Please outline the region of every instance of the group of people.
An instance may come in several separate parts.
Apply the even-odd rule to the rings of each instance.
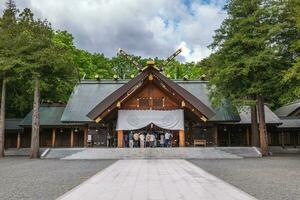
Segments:
[[[124,135],[124,145],[125,147],[134,148],[144,148],[163,147],[172,147],[172,138],[173,136],[171,132],[167,131],[161,133],[155,132],[150,132],[152,133],[147,132],[135,131],[130,131],[129,133]]]

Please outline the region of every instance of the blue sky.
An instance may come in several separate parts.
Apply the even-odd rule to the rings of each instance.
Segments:
[[[110,57],[116,55],[117,49],[122,48],[133,54],[145,57],[166,57],[180,47],[184,49],[179,59],[182,61],[198,61],[208,56],[211,52],[207,47],[211,42],[215,31],[220,25],[227,14],[222,10],[225,0],[15,0],[17,6],[21,9],[28,7],[34,12],[35,16],[42,19],[47,18],[55,29],[67,30],[72,33],[75,38],[75,42],[77,47],[93,52],[101,52]],[[4,6],[4,0],[1,0],[0,9],[2,13]]]

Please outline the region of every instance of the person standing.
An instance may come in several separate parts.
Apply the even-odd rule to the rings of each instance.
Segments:
[[[128,147],[129,145],[129,143],[128,134],[124,134],[124,147]]]
[[[134,144],[134,148],[138,148],[139,142],[139,134],[140,133],[136,132],[133,134]]]
[[[140,139],[140,148],[144,148],[145,140],[145,136],[142,132],[139,137]]]
[[[150,136],[149,132],[147,132],[146,137],[146,147],[150,147],[150,146],[151,134]]]
[[[152,133],[151,132],[150,139],[150,147],[154,147],[155,141],[155,135]]]
[[[133,148],[133,134],[131,130],[128,137],[129,141],[129,147],[132,148]]]
[[[161,134],[160,137],[160,147],[165,147],[165,138],[164,134]]]
[[[166,130],[165,137],[165,141],[166,147],[170,147],[170,138],[171,136],[169,132],[167,131]]]

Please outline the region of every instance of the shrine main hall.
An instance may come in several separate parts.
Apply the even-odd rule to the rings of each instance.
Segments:
[[[209,97],[208,81],[202,80],[172,80],[166,76],[150,61],[144,69],[136,76],[129,80],[121,80],[117,78],[110,80],[82,80],[75,87],[67,104],[41,104],[40,110],[40,147],[124,147],[124,138],[131,132],[154,132],[159,134],[168,131],[172,133],[172,146],[176,147],[193,146],[251,146],[253,142],[251,131],[250,108],[246,106],[238,109],[226,101],[217,108],[213,107]],[[273,112],[265,104],[266,119],[269,145],[280,146],[286,145],[295,146],[300,145],[300,121],[299,117],[300,103],[294,103],[294,116],[284,113],[288,108],[282,108],[278,110],[279,115]],[[6,119],[6,148],[23,148],[30,147],[32,111],[23,119]]]

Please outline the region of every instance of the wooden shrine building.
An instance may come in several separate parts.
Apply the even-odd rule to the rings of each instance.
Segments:
[[[168,130],[173,133],[172,145],[180,147],[200,145],[207,146],[252,146],[250,125],[250,108],[237,109],[228,102],[224,102],[219,108],[213,108],[208,95],[207,81],[199,80],[172,80],[168,78],[156,68],[153,62],[149,62],[147,67],[131,80],[83,80],[75,86],[67,104],[42,104],[40,108],[40,147],[124,147],[124,136],[131,131],[147,132],[152,131],[160,133]],[[285,127],[285,123],[265,105],[267,127],[270,145],[294,144],[299,145],[299,129],[292,127],[297,137],[292,134],[282,143],[282,134],[290,131],[289,127]],[[9,130],[6,135],[7,143],[6,147],[30,147],[31,119],[31,111],[23,120],[18,122],[17,130]],[[299,111],[293,118],[299,116]],[[300,128],[300,122],[295,125]],[[278,115],[282,118],[289,116]]]

